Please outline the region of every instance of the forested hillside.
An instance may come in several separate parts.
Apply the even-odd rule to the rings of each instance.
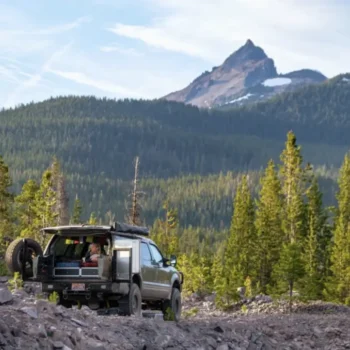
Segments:
[[[327,205],[334,203],[336,173],[348,148],[349,142],[347,135],[350,130],[350,83],[344,75],[320,85],[304,88],[294,93],[283,95],[268,102],[244,108],[224,111],[200,109],[174,102],[162,101],[123,100],[118,101],[88,97],[61,97],[0,112],[0,153],[10,168],[14,191],[18,193],[26,180],[30,178],[39,179],[56,154],[65,174],[71,209],[76,195],[80,198],[84,208],[83,216],[87,218],[93,210],[101,219],[109,209],[124,218],[125,200],[130,192],[133,173],[133,161],[136,156],[140,157],[141,188],[145,193],[143,206],[146,223],[152,223],[158,214],[163,201],[166,197],[179,209],[183,225],[228,225],[234,191],[238,173],[250,171],[253,187],[257,187],[259,172],[272,157],[276,162],[283,147],[283,141],[288,130],[293,129],[302,145],[304,159],[317,167],[326,166],[319,171],[323,176],[321,183]]]
[[[144,179],[141,187],[153,190],[152,204],[148,199],[137,203],[147,209],[157,207],[152,214],[156,218],[152,224],[150,237],[158,243],[165,256],[178,255],[179,266],[187,278],[184,285],[184,292],[208,293],[216,291],[216,305],[224,308],[230,306],[232,302],[239,299],[237,288],[244,285],[246,298],[260,293],[281,296],[288,291],[291,298],[295,288],[304,299],[322,299],[344,303],[350,305],[349,267],[350,181],[350,155],[346,154],[337,178],[336,202],[334,207],[325,205],[316,171],[304,161],[300,147],[293,132],[289,132],[278,165],[270,159],[262,173],[255,172],[234,175],[230,173],[204,177],[190,176],[175,180],[164,180]],[[40,227],[85,222],[96,225],[100,218],[92,211],[88,220],[81,219],[82,207],[78,197],[74,201],[74,207],[71,212],[67,205],[67,191],[63,174],[59,162],[55,159],[43,173],[39,182],[29,178],[18,195],[11,192],[11,178],[8,166],[0,156],[0,255],[4,252],[8,242],[19,236],[32,238],[44,245],[48,238],[39,234]],[[111,210],[106,215],[104,222],[124,221]],[[142,220],[136,211],[131,223],[140,224]],[[196,227],[190,226],[195,221]]]

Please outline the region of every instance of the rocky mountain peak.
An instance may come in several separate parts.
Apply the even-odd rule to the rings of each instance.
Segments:
[[[232,54],[224,61],[223,66],[227,66],[234,67],[238,66],[248,61],[259,61],[264,60],[268,58],[263,49],[257,46],[256,47],[252,41],[253,40],[248,39],[245,44]]]
[[[244,45],[234,52],[219,66],[205,72],[191,82],[188,86],[183,89],[164,96],[165,99],[186,103],[205,108],[220,107],[234,104],[238,105],[266,100],[277,94],[287,91],[291,91],[305,85],[319,83],[327,79],[321,73],[306,69],[282,75],[278,73],[273,59],[268,57],[262,48],[255,45],[251,39],[247,39]]]

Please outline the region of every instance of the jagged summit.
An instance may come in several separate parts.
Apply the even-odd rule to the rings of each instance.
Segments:
[[[321,73],[310,70],[302,70],[282,75],[278,75],[273,59],[268,57],[264,50],[260,47],[254,44],[251,39],[247,39],[244,45],[234,52],[219,66],[213,68],[211,72],[206,71],[194,80],[184,89],[171,93],[163,98],[170,100],[187,103],[201,107],[215,107],[230,104],[241,104],[264,100],[284,91],[290,91],[304,85],[314,83],[319,83],[327,79]]]
[[[223,65],[228,65],[231,67],[244,63],[246,61],[251,61],[249,60],[256,61],[263,60],[267,58],[268,58],[263,49],[257,46],[255,46],[253,42],[249,39],[248,39],[244,46],[241,47],[227,58],[224,62]]]

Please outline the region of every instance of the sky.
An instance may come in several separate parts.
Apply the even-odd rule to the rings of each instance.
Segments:
[[[8,108],[34,101],[41,101],[55,96],[78,95],[92,95],[110,98],[139,98],[148,99],[157,98],[184,87],[204,71],[219,65],[233,52],[245,43],[248,38],[264,49],[267,55],[274,59],[279,74],[303,68],[315,69],[330,77],[350,71],[350,0],[138,0],[37,0],[33,1],[19,0],[0,0],[0,107]]]

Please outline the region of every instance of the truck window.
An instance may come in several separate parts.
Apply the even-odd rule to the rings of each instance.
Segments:
[[[152,262],[150,251],[147,244],[143,242],[141,244],[141,259],[142,265],[149,266],[153,263]]]
[[[150,247],[153,258],[153,260],[157,263],[163,262],[163,257],[159,250],[155,245],[151,244],[149,245]]]

